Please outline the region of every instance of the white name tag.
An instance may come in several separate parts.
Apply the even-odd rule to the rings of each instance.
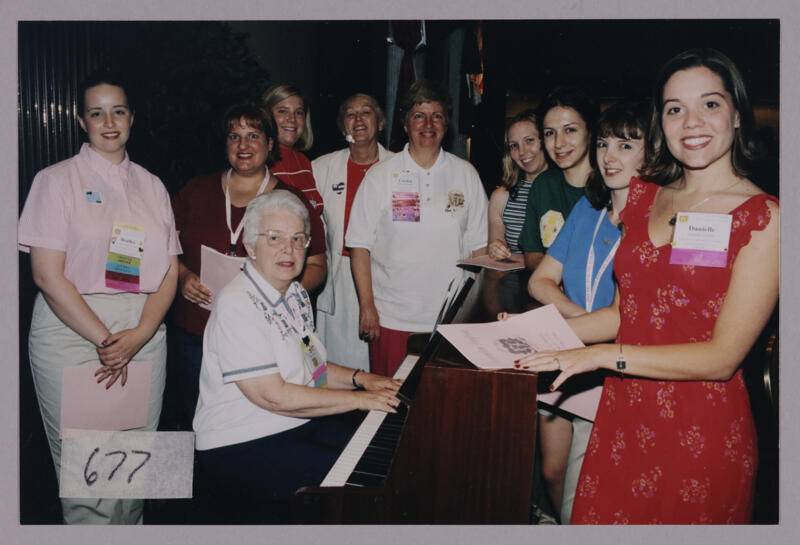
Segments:
[[[65,428],[62,432],[61,472],[59,496],[67,498],[112,498],[135,499],[158,498],[192,498],[194,432],[128,432],[81,430]]]
[[[732,220],[731,214],[678,212],[672,244],[671,264],[717,267],[725,267],[727,262],[727,256]]]

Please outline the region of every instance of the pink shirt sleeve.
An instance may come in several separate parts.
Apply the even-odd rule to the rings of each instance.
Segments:
[[[55,184],[48,171],[41,171],[35,177],[20,217],[18,232],[19,250],[29,252],[31,246],[57,250],[65,251],[67,246],[69,209],[71,205],[71,198],[63,192],[69,189],[69,184]]]

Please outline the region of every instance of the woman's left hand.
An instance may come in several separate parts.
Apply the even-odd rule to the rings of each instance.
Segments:
[[[363,372],[356,375],[356,382],[361,385],[364,389],[372,391],[376,390],[385,389],[397,392],[402,384],[402,381],[379,375],[365,372]]]
[[[112,334],[104,340],[102,344],[97,349],[98,356],[102,365],[113,370],[121,369],[128,364],[136,353],[144,346],[151,335],[148,335],[138,327],[120,331]]]
[[[560,371],[550,387],[551,391],[556,389],[569,378],[577,374],[593,371],[602,368],[610,368],[615,360],[613,353],[614,345],[607,345],[603,344],[583,348],[561,351],[545,351],[533,353],[518,360],[514,363],[514,368],[531,372]]]

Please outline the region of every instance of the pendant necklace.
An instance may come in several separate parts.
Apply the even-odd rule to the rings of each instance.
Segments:
[[[683,211],[687,212],[692,210],[698,207],[713,197],[730,189],[739,183],[742,180],[738,179],[733,183],[726,187],[721,190],[713,192],[703,199]],[[671,209],[673,210],[673,214],[668,222],[672,226],[676,225],[677,220],[677,213],[674,206],[674,196],[675,190],[672,194],[671,205]]]

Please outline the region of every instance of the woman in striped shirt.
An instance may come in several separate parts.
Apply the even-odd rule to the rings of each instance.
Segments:
[[[536,176],[547,169],[548,165],[537,126],[537,119],[534,109],[526,109],[512,118],[507,127],[505,135],[505,150],[503,158],[503,177],[501,183],[493,192],[489,200],[488,254],[495,259],[505,259],[513,253],[522,253],[518,239],[525,217],[526,205],[529,191]]]

